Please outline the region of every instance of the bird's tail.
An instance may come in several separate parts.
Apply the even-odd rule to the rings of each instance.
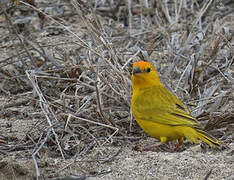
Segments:
[[[206,132],[198,128],[197,130],[196,128],[196,130],[198,134],[198,138],[210,145],[212,147],[221,147],[226,146],[224,142],[220,141],[214,137],[210,135]]]

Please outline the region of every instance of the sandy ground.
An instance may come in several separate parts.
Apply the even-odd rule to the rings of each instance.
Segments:
[[[229,145],[230,149],[222,151],[221,152],[212,150],[213,151],[202,152],[201,147],[198,145],[192,146],[184,151],[175,153],[163,152],[141,152],[132,150],[132,146],[122,147],[112,147],[114,146],[96,148],[90,153],[82,156],[78,156],[68,160],[63,160],[60,158],[55,158],[43,157],[43,159],[38,160],[42,179],[49,179],[47,178],[58,179],[64,177],[75,177],[79,179],[95,180],[102,179],[108,180],[109,179],[160,179],[176,179],[181,180],[185,179],[196,180],[205,179],[208,175],[207,179],[222,180],[234,180],[234,174],[233,172],[234,168],[234,145],[233,143]],[[35,179],[35,170],[32,159],[18,158],[8,156],[1,160],[0,169],[1,179]]]
[[[233,165],[234,161],[232,156],[227,152],[212,152],[202,153],[199,147],[195,146],[185,151],[180,153],[150,152],[134,152],[127,148],[123,148],[123,152],[118,156],[114,162],[108,163],[104,165],[104,169],[110,169],[111,173],[98,177],[92,177],[87,179],[90,179],[152,179],[204,179],[209,172],[211,171],[210,177],[207,179],[234,179],[233,169]]]
[[[156,141],[152,138],[148,137],[142,137],[141,139],[133,141],[123,140],[116,142],[111,145],[107,145],[100,147],[96,147],[80,154],[78,153],[72,158],[64,160],[51,154],[51,151],[47,151],[46,146],[42,149],[37,157],[37,160],[41,176],[41,179],[48,179],[52,178],[57,180],[63,177],[74,177],[81,180],[82,179],[93,180],[103,179],[107,180],[112,179],[116,180],[121,179],[131,180],[138,179],[176,179],[181,180],[185,179],[196,180],[204,179],[208,175],[208,179],[212,179],[221,180],[221,179],[230,180],[234,180],[234,143],[229,143],[229,149],[219,151],[212,149],[206,150],[202,149],[200,145],[192,145],[187,143],[183,146],[187,149],[182,152],[171,153],[167,152],[142,152],[133,150],[135,146],[151,144]],[[35,179],[36,175],[35,167],[32,158],[32,150],[31,148],[19,151],[15,151],[7,154],[1,154],[0,169],[0,180],[11,179]],[[4,121],[12,124],[12,128],[2,127],[1,130],[8,130],[3,134],[14,137],[22,138],[25,133],[32,127],[33,122],[28,119],[13,120],[13,118],[8,121]],[[3,125],[3,121],[1,121],[0,125]]]

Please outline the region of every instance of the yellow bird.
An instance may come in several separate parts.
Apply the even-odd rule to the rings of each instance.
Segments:
[[[184,104],[174,95],[170,91],[164,87],[159,78],[155,68],[149,62],[143,61],[138,61],[133,66],[131,78],[132,82],[133,93],[132,97],[131,106],[133,114],[137,122],[143,130],[151,136],[155,138],[160,140],[162,144],[166,142],[174,140],[178,140],[178,144],[174,150],[175,152],[183,144],[184,138],[188,139],[191,143],[198,143],[199,139],[205,142],[211,146],[215,147],[223,145],[224,143],[211,136],[207,132],[203,131],[198,122],[190,113]]]

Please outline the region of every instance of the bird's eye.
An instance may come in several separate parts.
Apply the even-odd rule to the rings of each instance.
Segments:
[[[147,68],[146,71],[149,72],[152,70],[149,68]]]

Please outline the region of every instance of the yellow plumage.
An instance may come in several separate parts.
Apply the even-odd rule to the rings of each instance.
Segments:
[[[132,81],[133,92],[131,104],[133,114],[137,122],[144,131],[153,137],[160,140],[162,144],[163,143],[168,141],[177,140],[179,141],[179,145],[183,144],[184,138],[188,139],[190,142],[197,143],[199,139],[205,142],[211,146],[218,146],[224,144],[218,140],[202,130],[197,120],[191,115],[189,111],[181,101],[174,95],[170,91],[166,89],[160,81],[156,71],[154,67],[149,62],[141,61],[134,64],[133,67],[131,79]]]

